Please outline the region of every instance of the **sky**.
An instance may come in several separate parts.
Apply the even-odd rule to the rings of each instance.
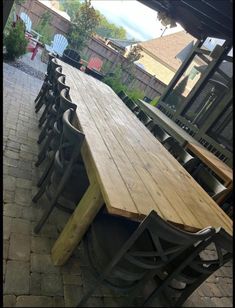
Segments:
[[[144,41],[161,36],[162,33],[165,27],[161,25],[161,23],[157,18],[157,12],[151,9],[146,6],[135,0],[92,0],[91,3],[94,8],[99,10],[108,20],[108,21],[124,27],[127,32],[128,38],[134,38],[137,40]],[[179,24],[177,27],[170,29],[166,29],[164,35],[170,34],[178,31],[182,31],[183,29]]]

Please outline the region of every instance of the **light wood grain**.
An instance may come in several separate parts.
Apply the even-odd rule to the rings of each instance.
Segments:
[[[183,146],[185,146],[189,142],[194,142],[195,144],[199,144],[196,140],[180,127],[173,121],[157,108],[147,103],[142,100],[139,100],[135,103],[137,103],[139,107],[151,117],[152,117],[155,122],[161,127],[169,134],[176,138],[179,143]]]
[[[213,171],[224,181],[224,185],[227,187],[231,186],[233,182],[233,170],[219,159],[212,153],[207,150],[206,148],[199,144],[200,145],[193,143],[195,142],[189,142],[186,146],[186,148],[192,152],[204,163]]]
[[[66,76],[66,83],[70,88],[70,96],[73,102],[77,104],[77,119],[81,128],[86,136],[87,148],[94,167],[94,172],[107,208],[110,213],[137,219],[141,219],[153,209],[163,218],[175,224],[180,225],[189,230],[195,230],[203,228],[209,225],[216,227],[222,226],[232,235],[232,221],[207,194],[186,171],[156,139],[107,85],[61,62],[63,72]]]

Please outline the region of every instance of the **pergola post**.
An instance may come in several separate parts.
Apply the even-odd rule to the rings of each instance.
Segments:
[[[4,29],[9,16],[11,10],[14,2],[14,0],[3,0],[3,29]]]

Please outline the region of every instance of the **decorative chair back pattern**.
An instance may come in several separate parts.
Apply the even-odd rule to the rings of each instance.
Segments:
[[[100,71],[102,66],[103,62],[100,58],[96,57],[91,57],[88,62],[87,67],[90,69],[94,69],[98,71]]]

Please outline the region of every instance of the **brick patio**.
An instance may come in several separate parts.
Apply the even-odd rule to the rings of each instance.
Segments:
[[[34,165],[38,151],[37,138],[40,131],[37,126],[39,116],[34,113],[34,100],[42,84],[42,81],[4,63],[3,70],[4,107],[3,112],[4,125],[3,140],[3,150],[4,158],[3,162],[4,182],[4,232],[3,279],[4,307],[74,307],[83,293],[92,282],[91,274],[83,252],[83,248],[81,244],[66,264],[61,267],[53,266],[50,257],[50,250],[68,218],[67,214],[55,209],[39,235],[33,234],[32,230],[42,213],[46,200],[42,197],[38,204],[32,204],[31,199],[37,190],[36,184],[44,165],[37,168]],[[232,307],[233,298],[232,287],[232,266],[231,261],[207,280],[185,303],[184,307]],[[89,307],[96,306],[120,306],[123,298],[116,296],[103,286],[102,288],[96,291],[87,304]],[[39,61],[40,53],[35,61]],[[156,301],[156,307],[160,307]],[[23,59],[27,59],[28,55]]]

